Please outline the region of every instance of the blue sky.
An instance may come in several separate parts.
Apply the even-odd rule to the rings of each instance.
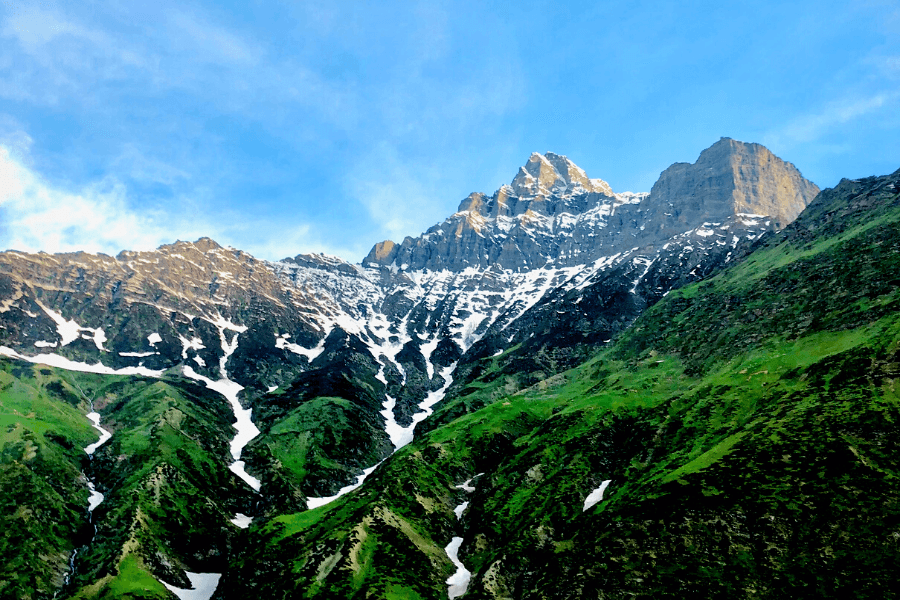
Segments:
[[[900,165],[900,4],[892,1],[732,2],[290,2],[28,2],[0,0],[0,248],[47,251],[144,249],[205,235],[269,260],[318,250],[358,262],[375,242],[417,234],[455,211],[460,200],[473,191],[492,192],[511,179],[532,151],[565,153],[592,177],[605,178],[616,191],[648,191],[661,171],[675,161],[691,162],[722,135],[764,144],[823,188],[848,178],[890,173]]]

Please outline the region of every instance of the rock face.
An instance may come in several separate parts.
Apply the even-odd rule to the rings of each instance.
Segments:
[[[548,152],[547,154],[532,153],[526,165],[520,168],[511,185],[514,193],[521,198],[533,198],[554,195],[558,196],[593,192],[603,194],[607,196],[613,196],[612,188],[606,182],[600,179],[589,179],[584,171],[564,156]]]
[[[605,181],[590,178],[568,158],[555,154],[533,154],[511,182],[490,196],[475,192],[462,201],[456,213],[418,238],[407,238],[399,244],[388,241],[376,245],[362,263],[366,265],[393,266],[402,270],[443,270],[460,271],[473,267],[484,268],[494,265],[517,271],[553,266],[572,266],[586,263],[635,247],[657,246],[673,236],[709,223],[740,227],[744,217],[769,217],[769,228],[779,229],[794,219],[819,191],[816,185],[804,179],[794,166],[779,159],[762,146],[724,138],[703,152],[695,164],[677,163],[666,169],[649,194],[615,193]]]
[[[778,230],[795,219],[819,192],[819,187],[804,178],[793,164],[781,160],[760,144],[744,143],[728,138],[723,139],[702,152],[695,164],[675,163],[663,172],[653,187],[645,204],[649,235],[665,235],[683,231],[684,227],[699,220],[718,221],[741,215],[764,215],[770,217]]]

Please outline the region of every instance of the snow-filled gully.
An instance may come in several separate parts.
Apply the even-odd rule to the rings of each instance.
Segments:
[[[240,459],[243,448],[261,432],[251,420],[252,409],[244,409],[240,403],[238,396],[243,389],[241,385],[228,378],[226,363],[237,348],[239,334],[246,331],[246,327],[235,325],[222,319],[215,323],[219,329],[223,355],[220,359],[220,380],[214,381],[197,373],[189,365],[183,365],[184,376],[204,383],[208,388],[218,392],[227,399],[235,415],[234,427],[237,431],[229,446],[233,461],[229,468],[255,491],[260,492],[261,481],[245,471],[245,462]],[[248,527],[253,518],[238,513],[231,522],[242,528]],[[227,341],[226,330],[231,330],[235,332],[231,342]]]
[[[456,535],[444,550],[457,569],[446,581],[448,588],[448,596],[451,600],[465,594],[471,579],[471,572],[467,570],[459,558],[458,554],[464,539]],[[469,505],[469,501],[465,501],[453,509],[458,520],[461,520],[464,512]],[[481,475],[480,473],[474,477],[455,487],[470,493],[476,490],[470,484],[473,479]]]
[[[243,390],[243,386],[229,379],[226,368],[227,361],[237,348],[239,335],[248,329],[243,326],[239,326],[220,318],[214,323],[219,331],[223,355],[220,359],[220,380],[214,381],[197,373],[189,365],[184,365],[183,369],[185,376],[204,383],[208,388],[218,392],[226,398],[234,411],[235,419],[234,426],[237,432],[230,445],[230,450],[233,460],[229,468],[255,491],[260,492],[261,481],[245,471],[245,462],[240,459],[243,448],[260,433],[251,419],[251,409],[244,409],[238,399],[239,393]],[[160,582],[181,600],[210,600],[216,589],[222,574],[216,573],[193,573],[185,572],[192,585],[191,589],[178,588],[163,581]],[[238,512],[230,521],[235,525],[243,529],[249,527],[253,518]],[[227,341],[226,330],[230,330],[235,332],[231,342]]]
[[[91,410],[86,416],[90,420],[93,427],[99,432],[100,436],[97,442],[92,443],[84,448],[84,452],[91,458],[97,449],[108,441],[112,437],[112,433],[105,429],[100,425],[101,419],[101,415],[94,410],[93,399],[88,398]],[[89,522],[92,523],[93,511],[104,501],[104,495],[96,490],[94,482],[88,479],[88,486],[90,493],[88,500],[88,504]],[[64,587],[68,585],[75,569],[74,562],[80,548],[76,548],[70,557],[69,562],[69,571],[64,578]]]
[[[433,406],[443,399],[452,382],[452,374],[456,367],[456,362],[442,370],[441,375],[445,382],[443,386],[438,390],[430,392],[418,405],[419,411],[413,415],[411,424],[407,427],[402,427],[396,422],[393,410],[396,404],[396,399],[386,395],[382,410],[380,414],[385,417],[385,429],[394,447],[393,453],[413,441],[415,426],[433,413]],[[306,506],[311,510],[325,505],[350,492],[361,486],[367,477],[381,464],[383,460],[364,470],[358,477],[356,482],[340,489],[336,495],[328,497],[308,497]],[[387,383],[384,374],[384,364],[376,376],[381,382]]]

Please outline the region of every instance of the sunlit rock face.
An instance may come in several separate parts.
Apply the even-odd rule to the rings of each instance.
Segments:
[[[793,220],[818,192],[818,187],[804,178],[794,166],[778,158],[762,146],[724,138],[703,152],[696,163],[675,163],[664,172],[650,193],[614,192],[606,181],[591,178],[567,157],[551,153],[533,153],[512,181],[491,195],[472,193],[460,203],[457,213],[415,238],[408,237],[398,244],[388,241],[376,245],[362,263],[412,271],[445,269],[458,272],[473,267],[492,267],[520,271],[550,266],[559,267],[578,265],[636,247],[657,246],[675,235],[711,223],[741,228],[745,222],[768,222],[769,229],[779,229]]]
[[[783,161],[762,145],[741,142],[728,138],[723,138],[703,152],[695,163],[675,163],[663,172],[653,187],[646,203],[647,234],[643,237],[664,236],[682,231],[698,221],[719,221],[744,215],[768,216],[778,230],[794,220],[819,192],[819,187],[804,178],[793,164]]]

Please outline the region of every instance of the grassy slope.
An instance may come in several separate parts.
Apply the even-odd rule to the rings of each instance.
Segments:
[[[96,440],[96,433],[84,416],[83,401],[72,386],[54,370],[0,358],[0,507],[0,557],[0,598],[31,598],[50,597],[67,572],[69,555],[78,542],[82,527],[86,524],[87,488],[81,475],[83,447]]]
[[[228,470],[232,413],[222,396],[179,377],[165,377],[161,380],[77,373],[5,359],[0,362],[0,501],[3,508],[0,547],[4,559],[0,577],[0,598],[51,598],[58,592],[69,569],[69,558],[76,547],[80,549],[75,562],[76,574],[66,592],[81,598],[172,598],[156,579],[157,575],[187,587],[181,568],[197,571],[220,570],[239,530],[228,522],[235,512],[250,512],[256,496]],[[85,416],[91,399],[113,437],[89,459],[82,449],[99,437]],[[92,476],[106,500],[93,512],[93,525],[88,521],[86,472]]]
[[[220,570],[239,529],[228,522],[235,512],[249,512],[255,495],[226,468],[231,461],[228,449],[233,417],[225,400],[218,394],[180,378],[145,380],[137,378],[104,378],[87,390],[115,436],[95,453],[93,472],[107,498],[94,512],[97,535],[76,562],[75,598],[128,597],[123,590],[129,589],[132,597],[170,597],[154,578],[161,575],[182,587],[189,587],[180,569],[210,573]]]
[[[489,405],[435,430],[386,462],[360,491],[323,509],[281,517],[254,531],[255,539],[218,597],[239,597],[249,589],[286,597],[442,597],[451,567],[441,550],[455,532],[464,536],[463,561],[476,574],[466,597],[639,597],[699,595],[703,597],[868,597],[888,595],[900,560],[900,499],[895,487],[900,468],[900,401],[894,382],[900,374],[900,224],[897,193],[871,180],[825,193],[800,221],[737,266],[704,283],[674,292],[644,315],[616,344],[581,366],[511,397],[502,397],[502,357],[488,359],[483,379],[468,386],[472,402]],[[482,471],[462,525],[450,511],[465,495],[452,486]],[[582,499],[605,478],[613,480],[602,503],[582,514]]]
[[[261,423],[261,435],[250,443],[245,451],[246,458],[262,476],[266,491],[266,500],[276,509],[297,510],[304,507],[307,496],[329,496],[345,485],[353,482],[366,466],[373,464],[389,452],[390,444],[378,419],[359,405],[344,398],[334,397],[315,397],[304,401],[280,418],[269,423]]]
[[[244,457],[255,473],[259,473],[265,487],[269,512],[289,512],[306,506],[306,496],[330,496],[344,486],[355,482],[362,470],[389,454],[392,447],[385,430],[380,413],[385,385],[376,378],[379,366],[362,343],[341,330],[334,330],[326,341],[324,352],[315,360],[313,369],[299,375],[289,385],[261,396],[254,403],[254,419],[262,433],[245,448]]]

